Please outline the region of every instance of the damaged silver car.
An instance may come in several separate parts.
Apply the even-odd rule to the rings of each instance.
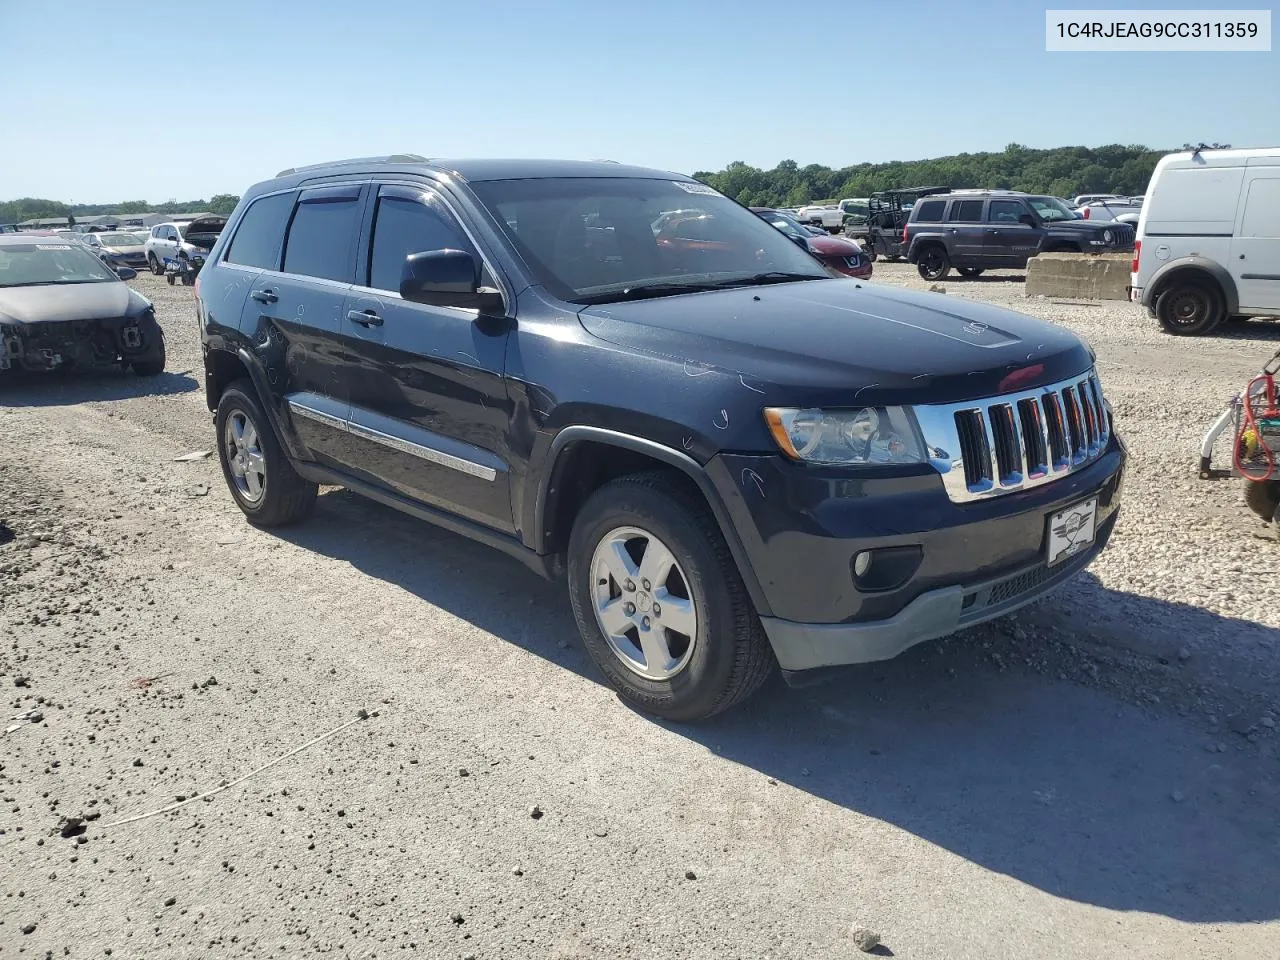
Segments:
[[[0,236],[0,372],[15,370],[46,371],[72,366],[87,368],[128,367],[141,376],[159,375],[165,368],[165,343],[151,303],[123,282],[137,275],[131,268],[114,271],[84,247],[55,238],[17,234]]]

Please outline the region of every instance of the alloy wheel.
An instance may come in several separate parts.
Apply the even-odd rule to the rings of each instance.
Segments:
[[[224,441],[228,466],[239,495],[248,503],[256,503],[261,500],[265,490],[266,466],[258,431],[252,420],[242,410],[235,410],[227,417],[224,430]]]
[[[638,527],[618,527],[606,534],[597,544],[591,563],[593,609],[598,623],[613,653],[631,671],[651,681],[667,681],[677,675],[688,663],[698,640],[697,612],[685,574],[671,550],[653,534]]]

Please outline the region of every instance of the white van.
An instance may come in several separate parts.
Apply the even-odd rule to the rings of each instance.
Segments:
[[[1170,334],[1206,335],[1228,316],[1280,316],[1280,147],[1253,149],[1208,149],[1167,155],[1158,162],[1147,190],[1139,221],[1132,265],[1130,299],[1145,306]]]

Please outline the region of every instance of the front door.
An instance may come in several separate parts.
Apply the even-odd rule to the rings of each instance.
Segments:
[[[1242,192],[1243,201],[1241,216],[1231,248],[1230,271],[1236,281],[1241,308],[1258,311],[1280,312],[1280,166],[1249,169]]]
[[[503,379],[508,323],[479,317],[474,310],[429,306],[403,300],[398,291],[404,260],[412,253],[442,249],[477,250],[441,196],[426,186],[381,185],[361,247],[357,280],[340,318],[343,344],[349,360],[344,368],[344,393],[350,403],[350,470],[411,499],[448,510],[502,532],[513,532],[508,468],[510,409]]]
[[[1028,259],[1036,253],[1042,229],[1028,225],[1020,219],[1033,213],[1023,201],[1016,199],[993,199],[989,202],[983,240],[984,259],[990,267],[1025,267]]]

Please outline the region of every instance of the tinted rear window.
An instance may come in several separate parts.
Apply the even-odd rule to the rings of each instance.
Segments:
[[[919,203],[918,207],[917,220],[927,222],[938,222],[942,220],[945,207],[945,201],[937,200],[928,200]]]
[[[232,263],[274,270],[278,269],[280,251],[286,224],[293,205],[294,193],[285,193],[261,198],[253,202],[244,215],[233,237],[225,259]]]
[[[358,228],[362,209],[357,199],[299,203],[286,240],[283,271],[288,273],[346,282],[352,282],[354,267],[354,242]]]

